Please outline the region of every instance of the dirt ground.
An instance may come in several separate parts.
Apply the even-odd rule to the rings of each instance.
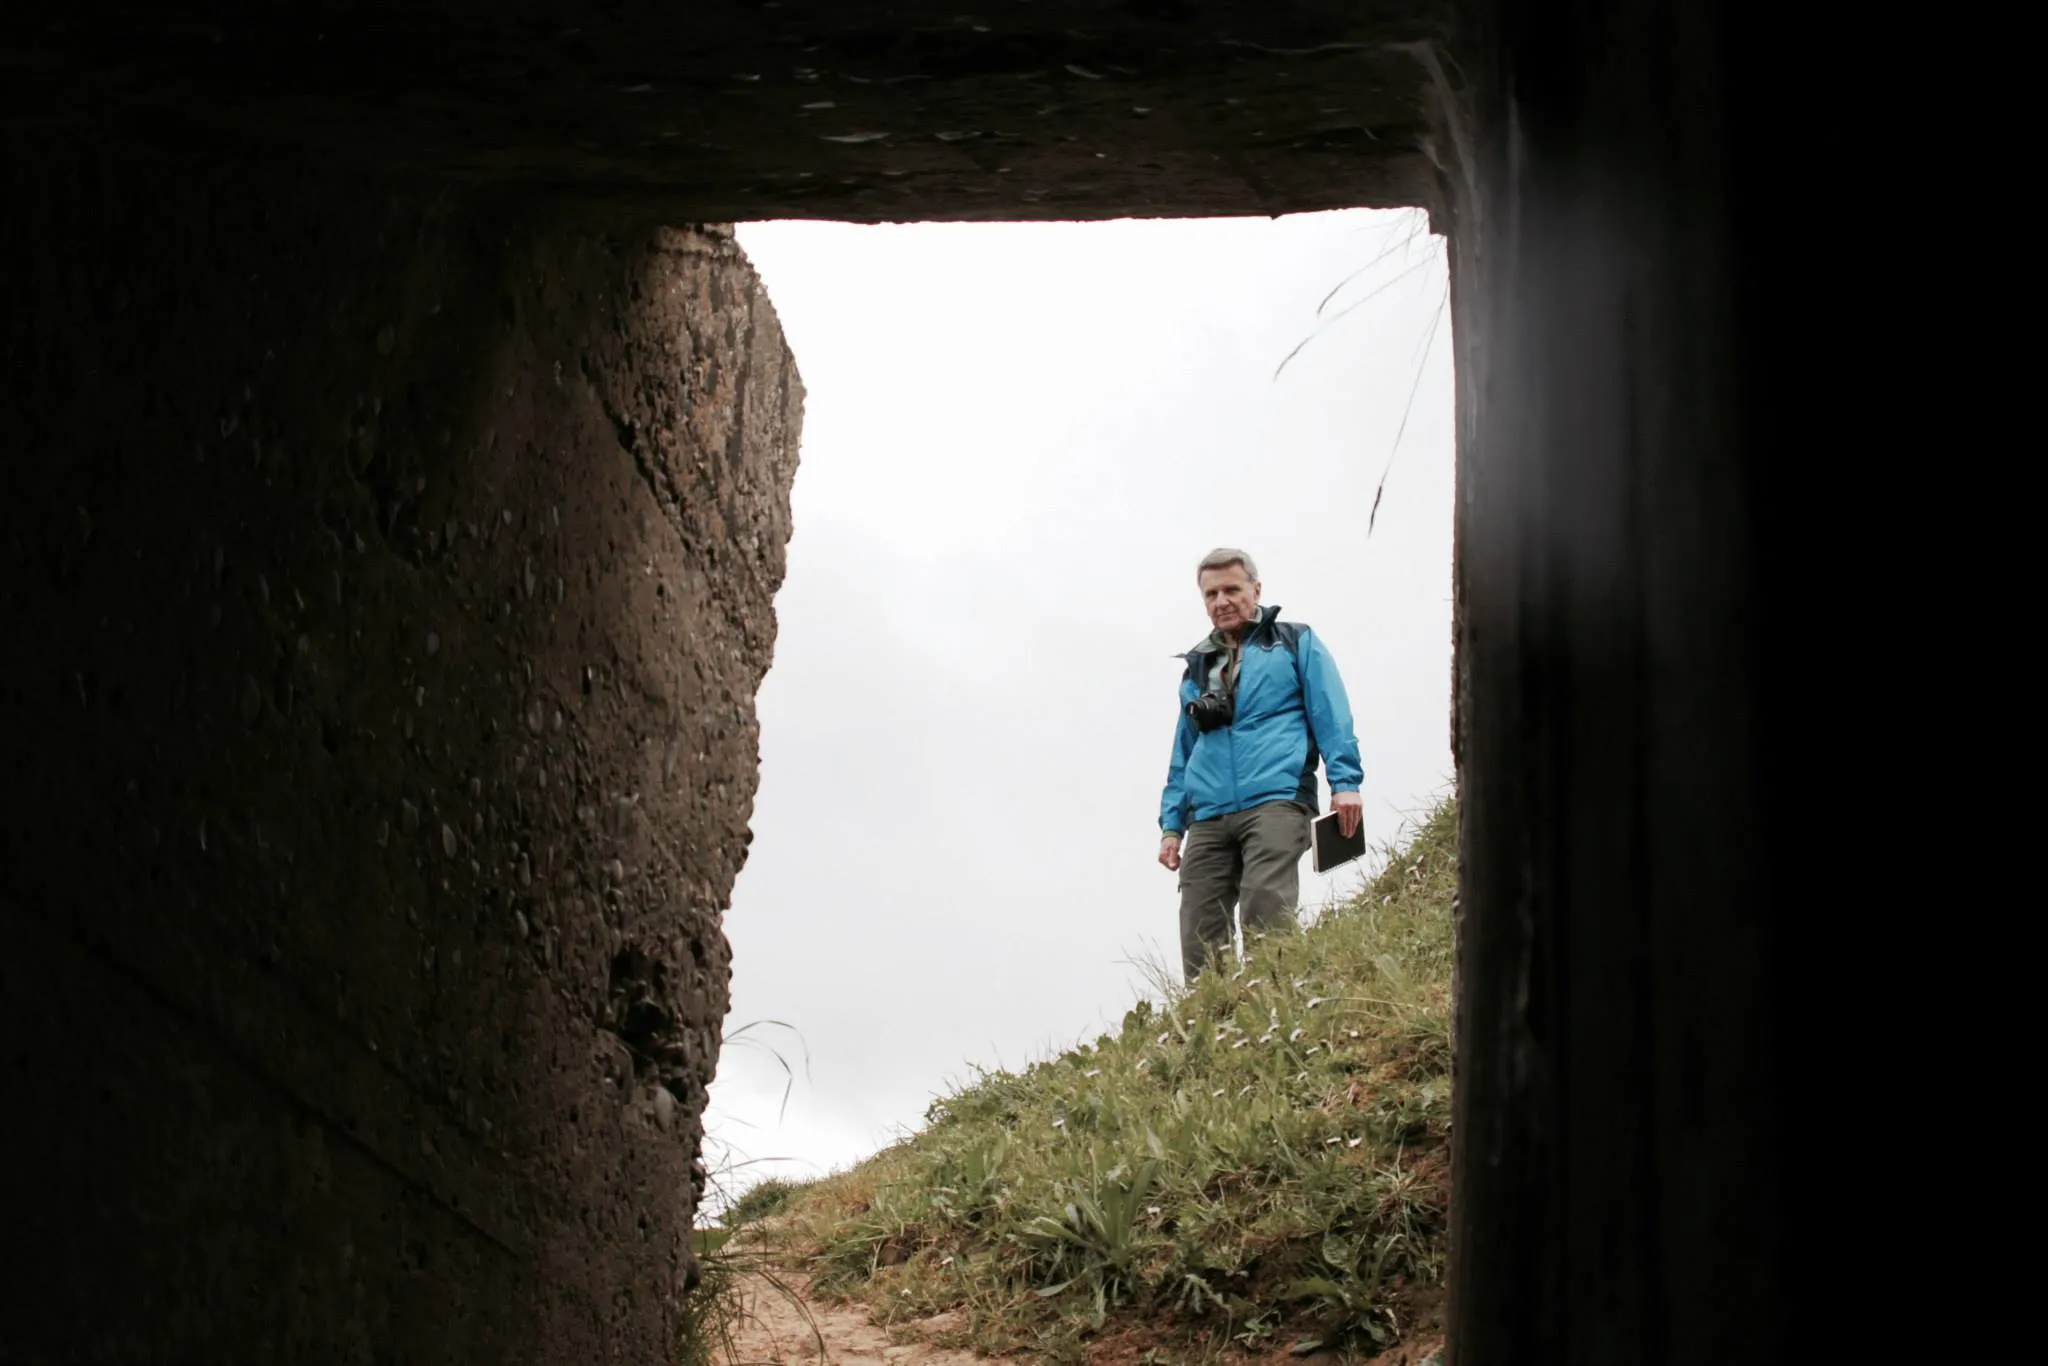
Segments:
[[[803,1279],[783,1272],[779,1277],[801,1300],[800,1304],[757,1273],[742,1282],[745,1310],[732,1333],[730,1366],[906,1366],[968,1366],[988,1360],[976,1354],[939,1347],[929,1340],[959,1325],[958,1315],[947,1314],[886,1330],[875,1326],[857,1304],[827,1304],[810,1299]]]

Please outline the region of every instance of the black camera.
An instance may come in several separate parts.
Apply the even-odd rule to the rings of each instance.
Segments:
[[[1196,725],[1198,730],[1205,733],[1230,724],[1234,718],[1234,702],[1230,695],[1214,691],[1204,693],[1186,705],[1186,712]]]

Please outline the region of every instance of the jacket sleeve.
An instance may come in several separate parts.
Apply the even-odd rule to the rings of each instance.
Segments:
[[[1191,699],[1192,686],[1184,679],[1179,694],[1178,720],[1175,729],[1167,779],[1162,796],[1160,819],[1161,835],[1182,833],[1186,827],[1188,800],[1184,785],[1185,769],[1195,743],[1197,732],[1185,706]]]
[[[1362,765],[1347,695],[1333,658],[1312,630],[1304,629],[1296,645],[1312,737],[1324,760],[1331,793],[1358,791],[1362,781]]]

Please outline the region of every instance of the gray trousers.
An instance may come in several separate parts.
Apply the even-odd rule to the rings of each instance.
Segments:
[[[1247,939],[1257,931],[1292,925],[1299,898],[1299,861],[1310,845],[1310,813],[1292,801],[1277,801],[1219,818],[1194,823],[1183,839],[1179,874],[1181,940],[1185,981],[1192,983],[1212,952],[1224,954],[1232,942],[1233,910],[1241,907],[1243,928]]]

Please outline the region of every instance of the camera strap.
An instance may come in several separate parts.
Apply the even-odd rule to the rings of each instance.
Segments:
[[[1221,648],[1206,648],[1215,644],[1215,637],[1189,656],[1190,671],[1199,694],[1208,691],[1211,670],[1220,655],[1224,660],[1224,673],[1221,691],[1234,700],[1238,681],[1254,638],[1260,630],[1269,630],[1274,638],[1273,648],[1286,648],[1295,670],[1297,686],[1303,687],[1297,647],[1303,627],[1298,623],[1267,619],[1248,633],[1233,649],[1227,643]]]

